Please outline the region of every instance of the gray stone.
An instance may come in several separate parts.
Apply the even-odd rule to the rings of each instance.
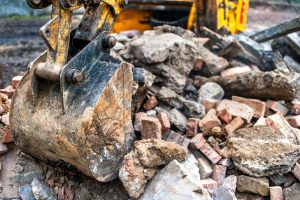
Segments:
[[[248,192],[258,194],[264,196],[268,196],[269,194],[269,183],[268,179],[264,177],[260,178],[256,178],[242,175],[238,177],[237,186],[238,191],[241,192]]]
[[[237,200],[237,198],[235,196],[234,192],[231,191],[227,186],[223,185],[222,184],[219,188],[214,191],[212,196],[213,200]]]
[[[197,102],[185,99],[185,98],[175,93],[175,92],[168,88],[163,86],[159,91],[157,95],[160,100],[169,105],[177,109],[183,109],[186,116],[194,118],[202,118],[205,114],[205,109],[203,105]]]
[[[178,110],[174,108],[175,109],[173,109],[169,112],[171,117],[170,119],[172,123],[173,124],[181,131],[185,131],[186,129],[187,123],[187,119],[184,114],[183,114]]]
[[[206,189],[204,189],[200,182],[195,182],[195,179],[190,176],[192,176],[184,166],[177,161],[175,160],[170,163],[153,177],[151,181],[148,183],[144,193],[139,200],[159,200],[163,199],[182,200],[182,199],[189,200],[212,200],[212,199]]]
[[[296,183],[291,186],[283,190],[284,198],[284,200],[299,200],[300,196],[300,183]]]
[[[31,185],[29,184],[24,186],[23,186],[19,188],[19,194],[21,199],[24,200],[35,200],[35,198],[33,194]]]
[[[271,181],[275,186],[279,186],[283,185],[286,181],[286,177],[283,175],[277,174],[276,174],[269,176],[269,177]]]
[[[0,155],[6,154],[8,151],[7,145],[5,144],[0,143]]]
[[[53,190],[37,179],[34,179],[31,184],[32,188],[32,191],[34,196],[36,200],[56,200],[56,196]]]
[[[185,169],[189,172],[190,175],[191,173],[191,178],[196,182],[200,181],[200,175],[198,166],[198,162],[195,157],[192,153],[189,153],[186,158],[185,161],[181,162],[181,163]]]
[[[179,161],[183,161],[186,157],[187,153],[186,149],[174,143],[156,139],[149,140],[142,140],[135,142],[132,151],[126,155],[119,171],[119,177],[125,189],[131,198],[137,199],[144,191],[147,181],[151,179],[156,173],[160,167],[166,165],[175,159]],[[191,168],[192,161],[189,161],[185,164]]]
[[[211,99],[219,99],[221,100],[224,96],[224,91],[220,85],[216,83],[212,82],[206,82],[198,91],[198,102],[203,102],[204,100]]]
[[[278,131],[266,126],[255,126],[257,127],[239,129],[228,138],[228,142],[229,152],[232,159],[236,167],[245,173],[251,176],[257,177],[268,176],[275,174],[285,174],[289,172],[300,157],[300,146],[296,145],[285,136]]]

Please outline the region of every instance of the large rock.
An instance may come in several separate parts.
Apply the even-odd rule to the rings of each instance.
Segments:
[[[237,188],[239,192],[248,192],[258,194],[264,196],[268,196],[269,194],[269,182],[267,178],[265,177],[260,178],[256,178],[242,175],[238,177],[237,184]]]
[[[155,30],[145,31],[143,35],[139,38],[130,42],[130,51],[138,61],[140,65],[159,77],[163,80],[161,84],[171,89],[177,93],[181,95],[186,84],[188,75],[192,69],[196,58],[198,57],[199,51],[196,46],[192,39],[193,35],[192,33],[182,29],[174,27],[166,26],[162,26]]]
[[[148,180],[152,178],[158,170],[158,168],[169,163],[173,160],[183,161],[187,154],[187,150],[180,146],[174,143],[155,139],[149,140],[142,140],[135,142],[132,151],[126,155],[119,172],[119,177],[122,182],[124,187],[128,193],[130,197],[135,199],[139,197],[144,191],[145,186]]]
[[[182,200],[182,199],[189,200],[212,200],[212,199],[206,189],[204,189],[200,182],[200,180],[196,181],[186,168],[181,164],[175,160],[170,163],[152,178],[151,182],[148,183],[144,193],[139,200],[159,200],[163,199]]]
[[[224,91],[220,85],[216,83],[212,82],[208,82],[201,86],[201,87],[198,92],[198,100],[199,102],[203,102],[204,100],[211,99],[219,99],[221,100],[224,96]]]
[[[205,114],[205,107],[201,104],[197,102],[185,99],[184,97],[177,94],[175,92],[168,88],[163,86],[160,90],[159,90],[157,95],[160,100],[174,108],[183,110],[185,115],[186,115],[189,117],[198,118],[202,118]]]
[[[284,195],[284,199],[287,200],[298,200],[300,197],[300,183],[296,183],[291,186],[283,190]]]
[[[228,140],[228,145],[231,157],[233,159],[235,166],[243,172],[251,176],[258,177],[267,176],[275,174],[284,174],[289,172],[300,157],[300,146],[292,143],[286,136],[282,134],[278,131],[266,126],[258,126],[251,128],[246,128],[240,129],[234,133],[232,135]]]

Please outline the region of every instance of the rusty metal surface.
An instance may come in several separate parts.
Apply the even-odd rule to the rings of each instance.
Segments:
[[[10,123],[15,142],[23,151],[41,159],[57,161],[62,160],[75,166],[86,175],[93,177],[99,181],[104,182],[114,179],[124,156],[128,151],[134,139],[131,118],[132,86],[133,80],[132,67],[113,58],[107,53],[107,49],[114,45],[114,38],[107,36],[113,21],[124,5],[123,1],[105,0],[100,2],[86,1],[87,12],[85,25],[92,28],[85,30],[86,37],[80,38],[86,42],[82,45],[73,46],[68,44],[76,42],[76,33],[80,34],[83,30],[79,27],[75,33],[70,31],[72,11],[83,5],[79,1],[51,0],[53,8],[52,19],[41,30],[42,36],[48,46],[48,50],[29,65],[30,69],[24,77],[14,95],[10,112]]]
[[[24,151],[41,159],[59,160],[63,160],[74,165],[85,174],[96,178],[97,180],[105,182],[113,179],[124,155],[130,147],[133,140],[131,118],[132,72],[131,67],[124,63],[120,63],[112,58],[108,55],[102,52],[101,45],[101,38],[98,38],[88,45],[85,50],[81,52],[74,58],[70,62],[64,69],[64,72],[71,68],[79,70],[83,72],[87,78],[79,84],[69,84],[64,82],[63,86],[64,90],[64,102],[66,106],[65,114],[60,99],[60,84],[55,82],[41,81],[39,84],[39,92],[36,101],[32,101],[33,97],[31,91],[32,75],[28,72],[20,84],[14,96],[10,114],[11,118],[11,126],[16,144]]]

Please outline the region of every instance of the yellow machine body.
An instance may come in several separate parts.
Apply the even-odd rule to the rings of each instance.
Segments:
[[[171,23],[169,25],[179,25],[175,23],[184,21],[186,22],[178,24],[184,28],[197,32],[202,25],[206,26],[214,30],[218,30],[222,27],[226,27],[229,31],[232,34],[244,31],[246,26],[248,9],[250,0],[213,0],[209,1],[205,0],[152,0],[138,1],[132,0],[127,7],[121,12],[116,21],[113,28],[113,32],[120,32],[133,29],[143,31],[151,29],[156,25],[157,19],[155,19],[155,15],[159,12],[161,24]],[[170,15],[179,16],[178,19],[169,19]]]

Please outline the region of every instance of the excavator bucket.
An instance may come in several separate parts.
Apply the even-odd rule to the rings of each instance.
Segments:
[[[67,3],[63,0],[52,0],[53,7],[52,20],[41,29],[41,34],[44,36],[49,49],[29,65],[30,69],[20,83],[13,97],[10,114],[10,121],[15,143],[25,152],[43,160],[64,161],[77,167],[81,172],[98,180],[104,182],[114,179],[124,156],[129,150],[134,139],[131,118],[131,105],[133,76],[132,68],[129,64],[121,62],[111,57],[107,51],[113,40],[104,32],[98,30],[96,37],[92,37],[92,41],[86,42],[82,49],[68,48],[69,41],[75,42],[76,34],[80,36],[81,41],[85,36],[79,27],[74,35],[64,29],[69,28],[70,20],[71,5],[66,4],[64,8],[61,8],[62,3]],[[104,13],[105,6],[111,11],[112,7],[100,5],[94,9],[100,9],[97,15]],[[86,9],[90,6],[96,6],[92,3],[85,5]],[[33,5],[37,7],[44,5]],[[33,3],[37,1],[28,1]],[[108,19],[107,15],[104,19]]]

